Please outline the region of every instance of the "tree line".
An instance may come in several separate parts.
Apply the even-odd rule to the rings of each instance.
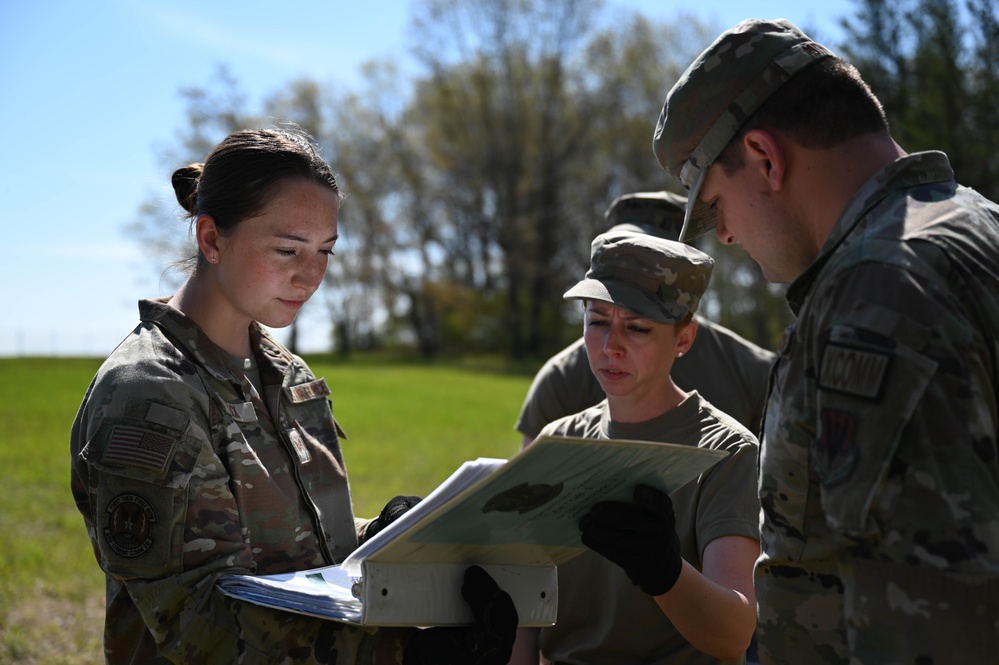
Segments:
[[[560,297],[586,271],[591,237],[607,228],[604,211],[615,197],[632,191],[684,190],[662,172],[651,151],[652,132],[665,95],[691,59],[723,29],[682,14],[666,24],[633,13],[599,21],[609,10],[601,0],[423,0],[412,9],[413,55],[419,74],[403,76],[390,60],[367,63],[359,90],[332,89],[312,79],[293,80],[252,109],[238,82],[222,67],[212,84],[183,89],[187,122],[162,160],[171,168],[200,159],[223,136],[234,129],[294,122],[316,137],[347,195],[340,212],[340,240],[326,277],[323,298],[334,333],[330,348],[341,354],[395,346],[415,349],[424,358],[465,353],[494,353],[513,359],[545,358],[579,335],[579,310]],[[905,150],[942,149],[949,153],[960,181],[995,199],[999,196],[997,134],[992,120],[999,101],[999,34],[995,4],[990,0],[895,0],[865,0],[842,23],[847,43],[838,46],[807,25],[799,26],[855,63],[886,105],[893,131]],[[742,251],[703,236],[694,243],[717,259],[703,313],[765,347],[774,348],[790,319],[781,287],[765,283],[756,264]],[[130,229],[158,257],[177,254],[175,211],[151,200],[142,207]]]

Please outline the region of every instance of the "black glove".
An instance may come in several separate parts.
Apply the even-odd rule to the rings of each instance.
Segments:
[[[359,540],[359,544],[367,541],[390,524],[395,521],[420,501],[422,497],[401,495],[395,497],[388,502],[382,510],[379,516],[370,522]]]
[[[462,595],[471,609],[476,624],[468,627],[441,627],[418,630],[406,643],[402,665],[505,665],[511,657],[518,624],[518,614],[510,596],[500,588],[489,574],[481,567],[473,565],[465,570]]]
[[[597,503],[580,521],[581,540],[585,545],[624,569],[633,584],[646,593],[655,596],[668,592],[676,583],[682,568],[679,539],[676,533],[676,521],[672,503],[668,495],[649,485],[638,485],[634,492],[634,503],[611,501]]]

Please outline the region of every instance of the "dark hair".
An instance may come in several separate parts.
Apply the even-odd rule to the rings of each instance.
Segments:
[[[888,124],[882,105],[852,64],[837,58],[825,58],[811,65],[783,85],[748,118],[735,138],[729,143],[716,160],[729,176],[743,166],[742,154],[738,147],[746,133],[753,129],[775,130],[784,133],[801,146],[816,149],[832,147],[863,134],[888,131]]]
[[[316,183],[342,196],[330,167],[320,155],[314,140],[302,129],[281,127],[277,129],[258,129],[237,131],[229,135],[212,150],[204,163],[196,163],[176,169],[172,177],[172,183],[178,202],[187,212],[192,222],[201,214],[211,215],[221,234],[231,231],[242,221],[256,215],[266,206],[277,187],[284,182],[302,180]]]

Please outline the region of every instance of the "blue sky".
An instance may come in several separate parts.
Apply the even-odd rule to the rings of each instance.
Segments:
[[[325,0],[266,3],[255,0],[98,0],[94,2],[35,0],[0,0],[0,224],[4,239],[0,247],[0,355],[106,355],[137,322],[137,299],[168,294],[158,277],[171,256],[158,263],[146,256],[122,230],[151,196],[173,205],[168,169],[158,157],[185,122],[180,88],[209,85],[219,64],[227,66],[249,98],[249,108],[257,109],[261,99],[299,77],[354,89],[361,63],[371,59],[406,58],[410,0]],[[787,17],[833,47],[841,33],[837,20],[854,12],[851,0],[750,2],[733,0],[704,0],[688,5],[660,0],[609,0],[609,6],[640,11],[651,18],[668,20],[680,9],[724,29],[748,17]],[[304,350],[321,350],[329,335],[317,311],[310,319]]]

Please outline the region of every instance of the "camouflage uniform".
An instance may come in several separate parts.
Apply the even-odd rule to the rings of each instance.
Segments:
[[[760,454],[761,555],[756,572],[760,658],[765,663],[936,664],[996,663],[999,656],[999,464],[997,460],[999,323],[999,206],[956,184],[947,157],[937,151],[901,157],[868,179],[841,213],[814,262],[789,287],[787,299],[798,320],[786,331],[773,372]],[[691,202],[680,238],[687,239],[717,226],[714,206],[697,198],[708,170],[744,124],[784,83],[833,54],[785,20],[765,21],[750,19],[724,33],[690,65],[668,94],[653,138],[659,164],[688,188]]]
[[[767,377],[775,354],[748,341],[724,327],[695,315],[698,326],[697,337],[689,352],[675,361],[671,373],[676,385],[686,391],[696,390],[714,406],[731,416],[753,432],[759,432],[766,398]],[[545,425],[567,415],[577,413],[602,401],[606,397],[590,368],[584,344],[581,338],[548,360],[535,376],[524,402],[515,429],[526,436],[535,438]]]
[[[405,630],[369,630],[248,604],[226,597],[215,589],[216,578],[223,573],[273,574],[340,562],[357,544],[348,483],[325,381],[314,377],[306,365],[254,324],[251,337],[263,392],[261,396],[227,353],[212,343],[187,317],[158,300],[140,302],[141,323],[105,361],[87,392],[72,430],[72,490],[107,581],[105,651],[108,663],[210,662],[217,663],[400,663]]]
[[[785,334],[774,371],[761,451],[762,553],[756,576],[761,660],[765,663],[995,663],[999,657],[999,481],[996,386],[999,320],[999,206],[956,184],[946,155],[928,151],[900,159],[867,182],[840,217],[816,261],[790,286],[787,298],[798,320]]]

